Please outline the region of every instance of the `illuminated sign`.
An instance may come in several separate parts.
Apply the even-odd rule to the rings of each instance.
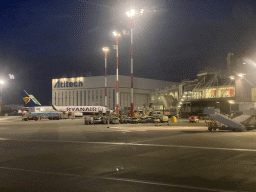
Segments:
[[[97,112],[103,110],[103,108],[101,107],[67,107],[66,110],[69,111],[82,111],[93,112]]]
[[[55,83],[54,88],[58,88],[73,87],[82,87],[83,86],[83,82],[80,81],[76,82],[78,81],[72,82],[67,81],[61,82],[63,81],[58,80],[56,84]]]

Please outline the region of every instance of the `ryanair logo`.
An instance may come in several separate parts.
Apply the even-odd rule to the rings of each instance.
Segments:
[[[29,103],[31,99],[29,98],[31,97],[23,97],[23,102],[24,100],[25,104]]]

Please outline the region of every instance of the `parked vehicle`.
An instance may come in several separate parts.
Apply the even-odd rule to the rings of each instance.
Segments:
[[[42,118],[46,119],[48,118],[50,120],[58,120],[62,118],[63,118],[63,113],[61,112],[26,112],[22,114],[22,120],[26,121],[31,120],[38,120]]]
[[[153,123],[160,123],[161,122],[159,117],[154,117],[153,119]]]
[[[189,119],[189,123],[199,123],[199,119],[198,116],[190,116]]]
[[[148,123],[148,118],[146,117],[142,117],[139,119],[139,123]]]
[[[102,119],[102,124],[108,124],[109,122],[109,117],[105,116],[101,117]]]
[[[160,122],[162,123],[166,122],[167,124],[168,120],[168,116],[163,115],[161,116],[160,117]]]
[[[93,120],[93,124],[102,124],[103,122],[103,121],[102,117],[94,117]]]
[[[128,122],[126,123],[131,123],[132,118],[131,120],[131,118],[133,117],[127,117],[126,121]]]
[[[115,124],[119,124],[120,122],[119,123],[119,118],[117,117],[113,117],[110,119],[110,123]]]
[[[163,115],[163,112],[161,111],[153,111],[152,114],[154,116],[158,116]]]
[[[173,107],[169,109],[168,114],[166,113],[168,116],[172,117],[173,116],[177,117],[177,107]]]
[[[150,116],[147,117],[147,122],[149,123],[153,123],[154,121],[154,117]]]
[[[94,124],[93,117],[91,116],[85,116],[84,119],[85,125]]]
[[[122,124],[127,124],[127,117],[122,117],[121,115],[120,122]]]
[[[131,123],[136,124],[138,124],[138,118],[136,117],[131,117]]]

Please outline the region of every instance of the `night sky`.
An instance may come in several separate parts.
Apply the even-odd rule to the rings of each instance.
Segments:
[[[138,9],[144,9],[143,15],[134,18],[134,76],[161,80],[178,81],[185,79],[195,79],[197,72],[209,68],[226,68],[226,57],[229,52],[234,52],[237,57],[247,57],[255,47],[256,31],[256,1],[224,0],[209,0],[205,1],[195,0],[59,0],[33,0],[19,1],[9,0],[0,2],[0,19],[1,23],[0,34],[0,75],[6,82],[3,88],[4,104],[22,104],[21,89],[33,94],[43,105],[51,105],[51,80],[54,78],[104,75],[104,54],[102,49],[105,45],[111,48],[108,54],[108,74],[113,76],[116,72],[116,52],[112,47],[115,43],[115,39],[111,33],[115,30],[121,31],[125,30],[130,31],[130,19],[125,15],[131,8]],[[119,75],[130,75],[130,36],[126,35],[119,38]],[[8,80],[8,74],[15,74],[15,80]]]

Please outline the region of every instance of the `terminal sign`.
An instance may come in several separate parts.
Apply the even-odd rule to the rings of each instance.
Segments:
[[[61,88],[65,87],[63,88],[68,87],[82,87],[83,86],[83,82],[80,81],[76,82],[78,81],[73,82],[67,81],[61,82],[63,81],[58,80],[56,84],[55,83],[54,88],[60,88],[61,86]]]

